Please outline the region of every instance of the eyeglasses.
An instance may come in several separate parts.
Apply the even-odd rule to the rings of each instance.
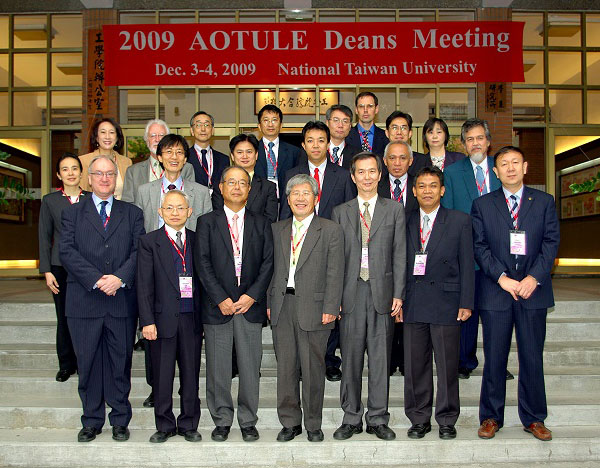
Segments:
[[[109,179],[115,178],[117,174],[118,173],[113,171],[107,172],[95,171],[97,172],[90,172],[89,174],[95,177],[100,179],[105,177]]]
[[[243,180],[238,180],[230,179],[226,181],[225,180],[226,185],[230,187],[232,187],[236,185],[239,185],[240,188],[247,188],[249,184],[248,183],[247,181]]]
[[[168,205],[170,206],[162,207],[161,208],[162,210],[168,213],[177,212],[183,212],[189,209],[189,207],[179,206],[174,206]]]
[[[157,138],[161,139],[167,134],[161,133],[159,134],[153,133],[149,135],[149,139],[153,139]]]
[[[314,196],[314,194],[312,191],[304,190],[306,191],[292,190],[289,195],[290,197],[294,197],[296,198],[301,196],[303,197],[307,197]]]
[[[209,122],[195,122],[193,125],[194,127],[198,129],[205,128],[211,128],[212,126],[213,125]]]
[[[278,124],[279,122],[279,118],[274,118],[270,119],[266,118],[263,118],[261,121],[263,124],[268,125],[269,123],[274,124]]]
[[[181,150],[171,151],[173,150],[167,150],[161,153],[163,154],[160,155],[173,156],[173,155],[180,156],[185,156],[185,151]]]
[[[390,128],[390,130],[396,132],[399,130],[403,132],[403,133],[409,131],[409,127],[406,125],[399,125],[401,126],[395,125],[391,125]]]
[[[342,119],[335,117],[331,119],[330,119],[334,124],[338,124],[342,123],[344,125],[349,125],[351,121],[348,118]]]

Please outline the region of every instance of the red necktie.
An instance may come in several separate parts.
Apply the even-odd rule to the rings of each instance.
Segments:
[[[318,187],[318,202],[320,201],[321,191],[320,179],[319,174],[319,169],[317,168],[315,168],[314,173],[314,179],[316,180]]]

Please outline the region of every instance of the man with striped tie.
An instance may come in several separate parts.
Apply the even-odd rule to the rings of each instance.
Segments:
[[[353,112],[348,106],[341,104],[336,104],[328,108],[326,112],[326,121],[331,135],[331,139],[328,148],[328,155],[331,162],[349,170],[352,157],[361,151],[361,148],[346,143],[345,139],[348,135],[351,128],[353,117]]]
[[[461,131],[461,139],[469,157],[462,160],[446,168],[444,172],[445,190],[441,203],[445,208],[458,210],[468,214],[471,212],[471,206],[474,200],[490,192],[500,188],[500,182],[492,170],[493,164],[493,158],[487,156],[491,141],[491,135],[487,121],[475,118],[464,121]],[[459,368],[459,378],[468,379],[471,373],[479,364],[476,356],[479,316],[476,305],[470,318],[462,323]],[[481,274],[478,264],[476,265],[475,292],[477,305],[477,297]],[[507,378],[513,378],[511,374],[507,370]]]
[[[376,116],[379,112],[378,99],[374,93],[366,91],[360,93],[356,96],[355,103],[358,122],[350,131],[346,140],[348,144],[359,147],[364,151],[371,152],[381,157],[389,140],[384,131],[375,125]]]
[[[543,352],[546,329],[547,308],[554,305],[551,274],[559,244],[559,226],[554,199],[550,195],[523,185],[523,180],[528,167],[522,150],[511,145],[499,150],[494,157],[494,170],[502,184],[502,188],[474,201],[472,209],[474,249],[475,258],[481,269],[480,288],[476,301],[482,321],[485,364],[483,374],[479,414],[481,426],[478,431],[479,438],[490,439],[503,426],[506,391],[505,372],[514,327],[516,336],[519,362],[518,405],[520,419],[526,432],[543,441],[552,440],[552,434],[544,425],[547,412],[543,366]]]

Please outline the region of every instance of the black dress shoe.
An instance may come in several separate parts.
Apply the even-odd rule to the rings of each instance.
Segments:
[[[457,434],[457,432],[454,425],[440,425],[439,428],[439,438],[442,439],[455,439]]]
[[[330,366],[326,368],[326,377],[328,381],[340,381],[342,376],[342,372],[339,368],[332,366]]]
[[[202,438],[201,434],[196,430],[189,430],[185,431],[178,429],[177,434],[184,437],[186,441],[191,442],[199,442],[203,439]]]
[[[96,435],[100,434],[103,430],[92,427],[84,427],[79,431],[78,436],[78,442],[89,442],[95,439]]]
[[[413,424],[407,432],[408,438],[418,439],[422,438],[431,431],[431,423],[425,423],[423,424]],[[441,432],[441,427],[440,430]]]
[[[149,442],[154,443],[161,443],[165,442],[171,437],[175,436],[177,432],[173,431],[165,432],[161,431],[157,431],[150,437]]]
[[[255,426],[252,426],[243,428],[242,426],[241,431],[242,437],[245,442],[251,442],[255,441],[259,439],[259,434]]]
[[[308,441],[313,442],[322,442],[324,439],[324,435],[321,429],[314,431],[307,430],[307,437]]]
[[[128,426],[119,426],[115,425],[112,429],[112,438],[116,441],[123,442],[128,440],[130,436],[130,433],[127,427]]]
[[[471,371],[470,369],[464,368],[459,367],[458,372],[458,378],[461,379],[469,379]]]
[[[70,371],[68,370],[59,370],[56,375],[56,381],[59,382],[66,382],[70,377],[72,375],[77,371],[74,370]]]
[[[302,433],[302,429],[300,425],[289,428],[283,427],[277,436],[277,441],[284,442],[290,441],[294,439],[294,438]]]
[[[143,406],[148,408],[153,407],[154,407],[154,401],[153,392],[151,392],[148,397],[144,400],[143,405]]]
[[[230,431],[230,427],[228,426],[216,426],[214,430],[212,431],[211,438],[213,441],[222,442],[226,441],[228,437],[228,435]]]
[[[339,440],[345,440],[351,438],[355,434],[362,433],[363,430],[361,426],[357,426],[349,424],[342,424],[333,434],[334,439]]]
[[[511,372],[507,370],[506,373],[506,380],[514,380],[514,376]]]
[[[379,438],[383,440],[392,440],[396,438],[396,434],[393,430],[389,428],[387,424],[382,424],[374,426],[367,425],[366,432],[369,434],[375,434]]]

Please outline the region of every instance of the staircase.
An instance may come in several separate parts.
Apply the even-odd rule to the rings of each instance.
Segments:
[[[230,466],[314,466],[347,467],[408,465],[441,466],[501,466],[505,468],[520,466],[591,467],[600,465],[600,301],[560,301],[548,315],[545,361],[546,386],[549,414],[546,424],[553,431],[554,441],[542,443],[523,431],[518,418],[516,405],[517,379],[507,382],[506,426],[492,440],[482,441],[476,436],[483,357],[481,342],[479,348],[480,366],[469,379],[460,381],[461,413],[457,426],[458,436],[453,442],[438,439],[437,426],[423,439],[416,441],[407,438],[406,431],[410,425],[403,412],[403,377],[396,375],[391,378],[390,408],[391,418],[390,425],[398,435],[395,441],[385,442],[363,432],[347,441],[335,441],[331,435],[341,422],[342,412],[339,406],[339,383],[326,382],[323,422],[325,442],[309,444],[304,433],[291,442],[279,443],[274,440],[280,428],[276,410],[276,365],[270,328],[263,329],[263,356],[258,429],[261,437],[256,443],[244,443],[235,422],[228,442],[218,444],[210,439],[213,424],[205,404],[205,367],[203,362],[200,383],[202,410],[199,430],[204,438],[200,444],[186,443],[182,437],[175,437],[163,444],[151,444],[147,441],[155,430],[153,410],[141,407],[150,390],[145,382],[143,353],[134,351],[131,399],[134,414],[130,426],[132,439],[120,444],[112,440],[108,421],[95,441],[86,444],[76,443],[81,414],[76,375],[64,384],[56,382],[57,361],[54,349],[55,313],[52,303],[0,303],[0,466],[55,467],[138,467],[190,466],[199,467]],[[517,377],[518,365],[515,352],[510,353],[509,368]],[[174,391],[175,415],[179,406],[176,383]],[[234,379],[232,387],[235,401],[239,379]],[[363,394],[366,398],[366,373],[363,382]]]

